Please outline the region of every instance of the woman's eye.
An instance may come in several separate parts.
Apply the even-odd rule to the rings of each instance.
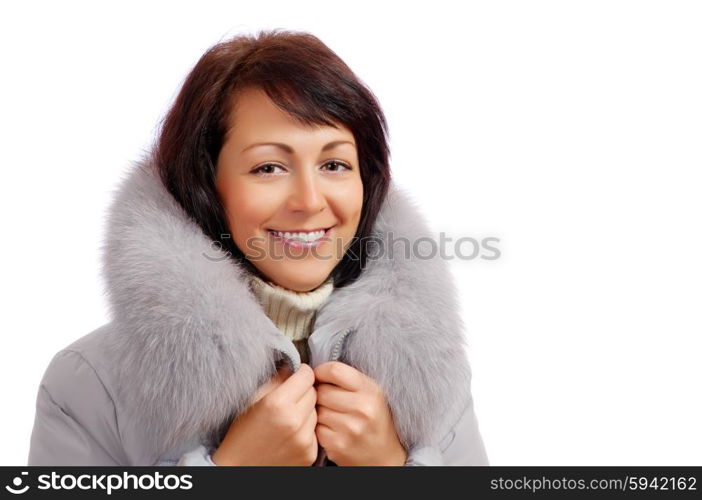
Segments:
[[[274,164],[264,164],[252,170],[252,173],[257,174],[263,177],[269,176],[271,175],[275,175],[274,170],[276,168],[283,168],[278,165]]]
[[[275,171],[276,168],[280,169],[284,168],[279,165],[270,163],[264,164],[250,171],[250,172],[261,177],[266,177],[278,175]],[[352,170],[352,168],[345,163],[340,161],[335,160],[331,160],[324,164],[324,167],[332,166],[328,170],[332,172],[341,172],[345,170]]]
[[[324,165],[334,165],[338,167],[330,170],[334,172],[341,171],[342,168],[347,170],[351,170],[351,167],[344,163],[339,161],[333,160],[328,162]]]

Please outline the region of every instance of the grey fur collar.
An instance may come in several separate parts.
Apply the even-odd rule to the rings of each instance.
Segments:
[[[248,272],[217,249],[165,189],[147,159],[137,162],[120,184],[108,214],[106,239],[103,248],[103,270],[114,328],[108,342],[118,379],[118,397],[143,430],[151,448],[159,455],[195,436],[214,445],[233,417],[243,410],[255,391],[275,370],[275,347],[281,334],[266,316],[248,287]],[[384,390],[400,437],[406,447],[437,442],[456,420],[469,396],[471,374],[464,351],[463,329],[453,281],[445,263],[438,258],[407,258],[398,243],[394,256],[370,259],[359,280],[334,292],[318,313],[315,329],[334,321],[356,330],[346,341],[341,359],[376,380]],[[393,184],[374,228],[381,244],[391,232],[395,241],[403,237],[413,243],[422,236],[433,236],[411,199]],[[204,258],[204,254],[223,258],[219,262]],[[429,247],[419,246],[425,256]]]

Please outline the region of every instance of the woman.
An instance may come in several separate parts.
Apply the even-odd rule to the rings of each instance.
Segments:
[[[444,263],[418,244],[420,238],[432,236],[410,199],[391,183],[385,118],[374,96],[330,49],[310,34],[277,30],[239,37],[212,47],[191,71],[166,119],[152,152],[134,166],[120,186],[109,213],[102,265],[110,299],[111,321],[55,354],[40,385],[29,457],[29,465],[467,465],[488,464],[470,396],[470,374],[453,283]]]

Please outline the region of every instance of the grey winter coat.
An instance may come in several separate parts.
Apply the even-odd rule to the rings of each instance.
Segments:
[[[192,221],[163,186],[148,160],[137,162],[119,186],[109,212],[103,256],[103,273],[109,295],[111,321],[59,351],[52,359],[39,386],[28,465],[214,465],[210,458],[234,418],[245,408],[260,385],[275,373],[277,361],[284,360],[296,371],[301,359],[292,342],[274,326],[248,288],[248,271],[230,259]],[[470,369],[465,352],[465,340],[454,285],[447,267],[439,257],[425,257],[432,246],[419,246],[421,256],[407,255],[399,242],[391,256],[385,242],[405,238],[411,243],[424,236],[433,237],[412,201],[393,184],[375,225],[376,250],[357,281],[334,291],[318,313],[309,342],[311,367],[330,360],[341,360],[373,378],[384,390],[401,441],[409,453],[408,465],[488,465],[473,406]],[[322,448],[315,465],[330,465]]]

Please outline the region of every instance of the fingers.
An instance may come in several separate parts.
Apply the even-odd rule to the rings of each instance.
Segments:
[[[291,370],[287,364],[284,364],[279,367],[275,374],[258,388],[252,400],[252,404],[254,404],[280,385],[291,375]]]
[[[304,424],[300,431],[307,432],[314,432],[314,430],[318,421],[318,417],[317,412],[313,409],[309,413],[309,414]]]
[[[317,404],[343,413],[352,413],[357,410],[359,400],[356,393],[343,389],[333,384],[324,383],[317,385]]]
[[[285,399],[290,402],[297,403],[304,397],[309,388],[313,386],[315,381],[314,372],[309,365],[303,363],[297,371],[291,375],[275,389],[277,396]]]
[[[312,435],[316,445],[316,437],[315,430],[317,425],[318,419],[316,411],[312,410],[309,414],[302,427],[301,427],[299,432],[301,432],[303,436],[307,436]]]
[[[316,366],[314,370],[317,381],[323,383],[331,383],[341,387],[349,391],[358,391],[362,390],[367,382],[364,374],[355,368],[347,364],[337,361],[329,361]]]
[[[323,406],[319,406],[316,411],[317,415],[317,422],[326,426],[332,429],[344,429],[349,420],[348,414],[342,413]]]
[[[311,386],[301,399],[297,403],[301,412],[305,413],[314,411],[316,407],[317,399],[317,392],[314,386]]]

